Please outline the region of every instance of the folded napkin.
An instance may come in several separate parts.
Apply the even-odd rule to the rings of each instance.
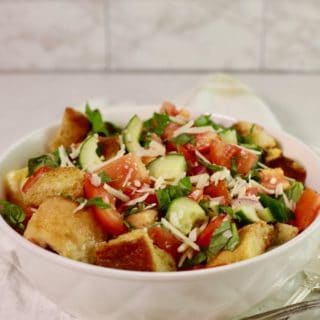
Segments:
[[[0,305],[0,319],[28,320],[29,319],[36,320],[40,319],[53,320],[70,320],[74,318],[61,311],[58,306],[55,305],[47,299],[29,283],[15,266],[14,259],[14,252],[9,241],[0,235],[0,290],[1,294]],[[221,74],[218,74],[211,77],[202,85],[193,92],[192,96],[182,102],[188,107],[200,109],[204,108],[209,109],[214,113],[218,113],[231,116],[240,119],[246,119],[254,122],[268,124],[267,126],[280,127],[280,124],[265,103],[255,95],[251,89],[236,79],[230,76]]]

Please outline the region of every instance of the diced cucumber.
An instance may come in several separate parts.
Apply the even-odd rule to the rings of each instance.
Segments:
[[[126,147],[129,152],[135,153],[142,148],[139,141],[141,134],[143,126],[143,123],[141,119],[136,115],[135,114],[130,120],[125,128],[123,133],[124,143]]]
[[[176,199],[172,201],[168,209],[166,216],[167,220],[174,226],[183,233],[187,234],[197,225],[207,220],[207,216],[206,216],[205,212],[197,202],[186,197],[182,197]]]
[[[235,129],[226,129],[219,133],[219,134],[223,141],[230,144],[236,144],[238,143],[237,138],[237,133]]]
[[[147,167],[151,176],[157,179],[157,178],[161,177],[167,181],[172,181],[177,179],[182,178],[187,169],[187,164],[185,159],[183,155],[179,154],[168,154],[170,155],[163,156],[156,159],[149,163]]]
[[[242,222],[248,224],[256,222],[260,220],[256,212],[255,208],[248,206],[243,206],[235,210],[235,216]]]
[[[280,222],[286,222],[289,220],[289,216],[290,214],[284,202],[281,198],[279,199],[275,199],[269,196],[264,194],[260,194],[260,201],[263,206],[269,209],[275,221]]]
[[[80,150],[79,158],[79,162],[82,169],[87,170],[102,163],[102,161],[98,155],[97,153],[98,145],[98,136],[96,135],[92,135],[88,137],[87,137],[85,141],[83,143]]]
[[[269,208],[265,208],[262,210],[258,210],[257,213],[258,217],[263,220],[267,222],[274,222],[275,220],[270,209]]]

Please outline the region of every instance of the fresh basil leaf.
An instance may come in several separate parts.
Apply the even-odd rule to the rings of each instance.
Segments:
[[[194,126],[198,127],[207,126],[212,126],[215,130],[224,129],[223,126],[220,125],[216,123],[212,120],[210,115],[200,115],[194,122]]]
[[[230,221],[225,221],[221,223],[221,224],[215,231],[212,236],[209,247],[208,248],[208,258],[211,259],[217,255],[227,244],[231,237],[227,237],[225,236],[225,232],[227,231],[231,232],[231,225]]]
[[[164,189],[160,189],[156,190],[156,194],[159,205],[161,211],[166,211],[169,205],[174,199],[185,196],[189,193],[190,193],[192,189],[192,185],[189,177],[183,177],[185,178],[181,179],[177,185],[170,185]]]
[[[22,208],[17,205],[16,205],[5,200],[0,200],[0,213],[3,217],[4,219],[9,225],[22,231],[26,228],[25,227],[23,223],[25,220],[26,216]]]
[[[238,173],[237,163],[236,162],[236,158],[232,158],[231,161],[231,173],[232,177],[236,177]]]
[[[91,129],[93,133],[104,134],[102,135],[108,136],[110,135],[103,120],[102,116],[99,110],[98,109],[92,110],[88,104],[86,106],[85,113],[89,120],[92,126],[92,129]]]
[[[98,175],[100,178],[102,183],[105,184],[103,183],[108,183],[112,181],[112,178],[104,172],[103,171],[98,174]]]
[[[82,197],[80,197],[73,200],[81,204],[85,202],[86,202],[85,207],[94,206],[98,207],[96,208],[106,209],[110,208],[110,204],[106,203],[101,197],[95,197],[90,199],[86,199]]]
[[[290,211],[286,206],[282,198],[276,199],[271,197],[267,195],[260,193],[262,194],[259,194],[261,203],[265,208],[269,208],[274,218],[277,222],[281,222],[283,223],[287,222],[290,218]]]
[[[235,223],[231,223],[231,230],[232,236],[229,240],[225,248],[227,250],[231,251],[235,250],[235,249],[238,245],[240,241],[240,240],[236,224]]]
[[[195,137],[192,135],[185,133],[183,133],[172,139],[173,142],[178,145],[183,145],[189,143],[194,144],[195,140]]]
[[[154,113],[152,118],[144,122],[144,128],[146,131],[150,131],[153,132],[159,136],[160,136],[163,134],[166,127],[171,121],[168,115],[166,114]]]
[[[28,160],[28,177],[32,175],[36,170],[44,166],[46,166],[52,168],[56,168],[60,166],[60,160],[58,151],[56,151],[51,154],[48,154],[42,155],[38,157],[32,158]]]
[[[286,192],[286,194],[289,200],[291,200],[295,202],[298,202],[304,190],[304,185],[300,182],[296,182],[298,181],[294,182]]]
[[[198,162],[205,167],[210,170],[214,172],[220,171],[224,170],[224,167],[222,166],[213,164],[203,160],[204,159],[198,158]]]
[[[190,259],[186,259],[183,265],[183,267],[190,267],[201,264],[201,263],[206,262],[207,258],[207,256],[205,252],[203,251],[199,251],[195,256]]]

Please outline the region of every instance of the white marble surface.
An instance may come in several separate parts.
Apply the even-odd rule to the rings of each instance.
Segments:
[[[42,71],[127,70],[243,70],[275,70],[313,72],[320,72],[320,38],[318,34],[320,23],[320,0],[237,0],[100,0],[41,0],[0,0],[0,71]]]
[[[200,1],[178,0],[122,0],[110,2],[109,9],[111,49],[110,63],[111,69],[209,69],[221,68],[238,69],[255,69],[259,67],[260,49],[260,38],[262,27],[262,0],[221,1],[204,0]]]
[[[106,45],[104,21],[105,7],[104,1],[98,0],[60,1],[38,0],[30,0],[26,1],[0,1],[0,70],[62,70],[100,70],[106,67]]]
[[[320,71],[320,38],[318,34],[320,26],[320,1],[316,0],[293,1],[291,0],[267,0],[265,6],[265,20],[266,26],[264,60],[264,67],[268,69],[289,70],[302,70],[307,71],[316,70]]]

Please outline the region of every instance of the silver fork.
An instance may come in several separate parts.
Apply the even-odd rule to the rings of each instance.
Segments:
[[[276,320],[274,319],[281,320],[288,319],[288,317],[301,313],[305,311],[320,308],[320,299],[316,299],[314,300],[306,301],[287,306],[276,309],[255,315],[243,318],[240,319],[243,320]]]

